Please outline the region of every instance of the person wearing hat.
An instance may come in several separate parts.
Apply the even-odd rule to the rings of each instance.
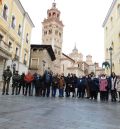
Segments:
[[[8,94],[9,90],[9,86],[12,75],[12,73],[10,69],[10,65],[9,67],[8,65],[6,70],[4,70],[3,75],[3,84],[2,95],[4,95],[6,91],[6,96],[7,95],[10,95]]]

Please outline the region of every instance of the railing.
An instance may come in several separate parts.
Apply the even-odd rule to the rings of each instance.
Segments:
[[[2,40],[0,42],[0,47],[1,49],[10,53],[10,47],[7,43]]]
[[[30,69],[33,70],[38,70],[38,65],[30,65]]]

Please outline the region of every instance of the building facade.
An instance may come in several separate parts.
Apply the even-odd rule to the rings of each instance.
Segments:
[[[53,63],[54,59],[55,61],[55,56],[51,45],[31,45],[30,60],[30,69],[32,73],[35,73],[36,72],[43,75],[43,74],[45,70],[49,70],[53,71],[54,68]]]
[[[55,54],[56,60],[54,62],[54,71],[52,72],[59,73],[60,73],[60,61],[62,53],[62,49],[63,37],[63,28],[64,26],[61,20],[60,21],[60,16],[61,12],[56,8],[56,3],[54,3],[56,2],[52,3],[52,8],[47,10],[47,19],[46,17],[42,23],[42,41],[43,45],[51,45]]]
[[[104,30],[104,49],[105,57],[105,61],[109,62],[111,65],[110,58],[110,53],[109,48],[112,47],[112,71],[119,75],[120,75],[120,0],[114,0],[108,12],[103,24]],[[109,74],[110,74],[110,68],[108,69],[106,69],[106,73]]]
[[[0,53],[3,53],[1,54],[0,55],[0,75],[2,75],[4,68],[8,65],[10,66],[13,71],[13,69],[19,70],[20,73],[25,72],[28,70],[29,62],[30,50],[30,46],[31,32],[34,25],[28,14],[24,9],[22,5],[19,0],[3,0],[1,5],[0,6]],[[4,63],[4,67],[3,65]],[[1,81],[1,77],[0,79]]]
[[[100,65],[97,63],[93,63],[92,58],[92,56],[91,55],[87,55],[86,57],[86,61],[83,60],[83,54],[78,52],[78,49],[76,48],[76,44],[74,48],[72,51],[69,55],[67,55],[63,53],[62,52],[61,65],[61,73],[64,73],[65,77],[66,75],[67,77],[68,73],[72,73],[79,77],[79,76],[83,76],[87,75],[91,73],[93,73],[97,76],[103,73],[104,73],[104,69],[98,66]]]

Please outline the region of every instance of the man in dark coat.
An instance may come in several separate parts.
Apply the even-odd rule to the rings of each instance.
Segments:
[[[18,72],[17,70],[13,76],[12,81],[13,81],[12,88],[12,95],[14,95],[14,90],[15,92],[15,94],[18,95],[18,89],[20,82],[20,74],[19,76]]]
[[[66,84],[66,90],[65,88],[66,96],[67,97],[71,96],[70,95],[70,93],[71,85],[72,85],[71,78],[70,74],[69,73],[65,80]]]
[[[24,82],[25,73],[22,73],[20,80],[19,89],[18,88],[18,93],[19,95],[22,87],[22,93],[24,96],[25,92],[25,80]]]
[[[12,75],[12,73],[10,69],[10,65],[9,67],[8,65],[6,70],[4,70],[3,75],[3,84],[2,95],[4,95],[5,94],[5,90],[6,91],[6,95],[10,95],[8,94],[9,90],[9,86]]]

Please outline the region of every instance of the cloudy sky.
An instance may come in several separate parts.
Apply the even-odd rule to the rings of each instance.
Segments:
[[[63,46],[63,51],[65,54],[69,54],[72,50],[76,42],[77,46],[77,47],[80,53],[81,52],[84,56],[84,61],[87,54],[88,55],[89,54],[93,56],[93,61],[96,62],[102,63],[104,60],[104,32],[102,26],[102,24],[104,20],[110,6],[113,0],[56,0],[57,6],[57,7],[61,12],[61,19],[65,25],[64,29]],[[43,19],[47,17],[47,9],[51,8],[53,0],[20,0],[22,4],[25,9],[29,14],[35,25],[35,27],[33,30],[31,42],[33,44],[41,44],[42,42],[41,38],[42,28],[41,23]]]

